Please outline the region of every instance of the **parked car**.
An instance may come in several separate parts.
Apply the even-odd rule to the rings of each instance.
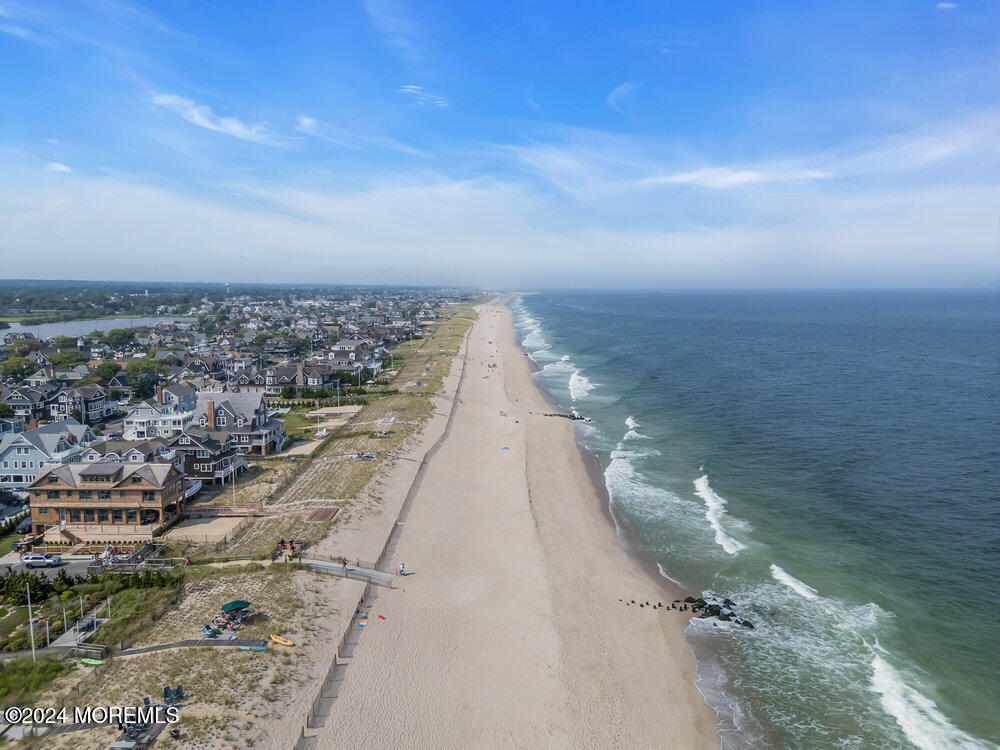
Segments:
[[[26,518],[18,524],[16,529],[16,533],[21,534],[25,534],[31,531],[31,518]]]
[[[43,567],[54,567],[61,564],[61,556],[50,554],[30,553],[22,558],[22,562],[26,568]]]

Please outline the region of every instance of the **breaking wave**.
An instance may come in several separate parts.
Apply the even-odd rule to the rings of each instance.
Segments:
[[[770,564],[770,570],[773,578],[780,583],[788,587],[800,595],[807,599],[818,599],[818,592],[813,588],[793,577],[778,565]]]
[[[582,399],[586,397],[588,393],[596,387],[586,376],[580,374],[579,369],[575,369],[570,376],[568,386],[571,397],[574,401]]]
[[[871,664],[870,690],[880,696],[880,702],[884,710],[893,717],[909,741],[921,750],[938,750],[942,748],[985,748],[990,747],[952,725],[933,700],[908,684],[901,673],[886,660],[887,652],[876,646],[876,652]]]
[[[728,535],[722,526],[722,519],[726,512],[726,501],[711,488],[707,474],[700,477],[694,481],[695,493],[706,503],[705,516],[715,533],[715,541],[727,554],[734,555],[744,549],[746,545]]]

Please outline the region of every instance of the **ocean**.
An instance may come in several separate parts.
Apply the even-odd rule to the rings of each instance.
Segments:
[[[718,713],[723,747],[856,748],[996,748],[1000,740],[1000,293],[995,291],[623,292],[553,291],[516,298],[512,303],[521,344],[540,369],[535,378],[557,401],[591,420],[580,424],[579,440],[599,458],[620,532],[634,534],[658,561],[662,572],[689,589],[733,599],[755,629],[695,619],[686,634],[698,660],[699,688]]]

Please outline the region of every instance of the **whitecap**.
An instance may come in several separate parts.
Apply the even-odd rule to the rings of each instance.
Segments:
[[[580,370],[575,370],[570,377],[568,385],[571,397],[574,401],[582,399],[586,397],[588,393],[596,387],[586,376],[580,374]]]
[[[720,545],[727,554],[734,555],[747,546],[728,535],[722,525],[722,518],[726,511],[726,501],[711,488],[706,474],[694,481],[695,492],[706,504],[705,516],[715,533],[716,543]]]
[[[792,576],[779,566],[775,564],[770,564],[770,569],[773,578],[805,598],[814,600],[818,598],[818,591]]]
[[[951,724],[934,701],[906,682],[902,674],[883,657],[889,654],[878,646],[871,664],[870,690],[880,696],[880,702],[884,710],[893,717],[909,741],[922,750],[938,750],[942,748],[984,748],[989,747]]]

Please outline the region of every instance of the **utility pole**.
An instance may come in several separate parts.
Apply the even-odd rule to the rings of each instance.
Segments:
[[[33,622],[31,604],[30,585],[30,581],[26,583],[28,604],[29,626],[31,645],[33,663],[36,663],[36,655]]]

